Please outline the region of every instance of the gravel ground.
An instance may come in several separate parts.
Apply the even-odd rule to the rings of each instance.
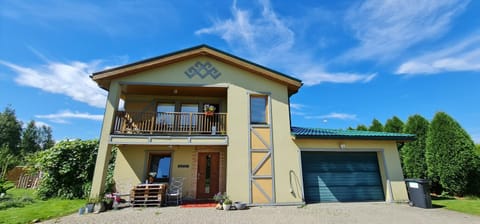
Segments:
[[[246,210],[230,211],[215,210],[214,208],[182,208],[178,207],[144,208],[131,208],[129,207],[119,210],[110,211],[98,214],[86,214],[82,215],[74,214],[60,218],[47,221],[43,223],[157,223],[203,223],[207,224],[218,223],[260,223],[264,224],[269,223],[318,223],[327,224],[332,223],[399,224],[408,224],[412,223],[419,224],[425,223],[446,224],[480,224],[480,216],[474,216],[447,210],[442,208],[426,209],[411,207],[405,204],[371,203],[326,203],[308,205],[302,208],[298,208],[294,206],[264,207],[253,207]]]

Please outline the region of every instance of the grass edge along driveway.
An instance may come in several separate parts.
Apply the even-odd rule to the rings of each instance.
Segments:
[[[435,197],[432,196],[432,202],[433,206],[438,207],[442,207],[449,210],[460,212],[468,214],[480,216],[480,198],[476,197],[455,198]]]

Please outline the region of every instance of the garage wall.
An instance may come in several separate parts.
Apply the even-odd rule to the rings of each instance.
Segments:
[[[408,201],[408,197],[405,185],[398,152],[395,141],[373,140],[334,140],[312,139],[296,139],[295,142],[299,149],[299,150],[306,151],[310,150],[315,151],[350,151],[354,152],[367,151],[376,151],[377,153],[380,170],[386,201],[389,202],[395,201],[399,202]],[[346,147],[343,149],[339,148],[342,143]]]

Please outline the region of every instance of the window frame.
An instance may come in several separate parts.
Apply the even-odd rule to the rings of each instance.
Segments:
[[[249,103],[250,107],[249,108],[249,112],[250,124],[253,125],[268,125],[270,116],[269,111],[269,97],[268,95],[256,94],[251,94],[249,98]],[[262,106],[258,108],[254,108],[254,103],[251,101],[254,99],[264,99],[264,107],[262,104]],[[258,116],[260,117],[260,115],[263,117],[262,120],[257,120],[255,116],[254,112],[259,112]],[[259,108],[263,108],[263,112],[257,111],[253,111],[256,109],[261,109]]]
[[[173,160],[171,152],[155,152],[153,153],[149,153],[148,156],[148,161],[146,169],[146,178],[145,178],[147,181],[150,174],[148,173],[153,172],[157,172],[156,176],[154,178],[154,183],[166,183],[170,182],[170,179],[172,175],[172,164]],[[158,167],[160,166],[161,160],[161,159],[166,157],[170,157],[169,163],[170,163],[168,167],[168,177],[164,178],[161,177],[157,178],[158,174]],[[157,169],[156,171],[152,171],[152,161],[154,157],[160,157],[159,162],[158,160],[159,164],[157,165]]]

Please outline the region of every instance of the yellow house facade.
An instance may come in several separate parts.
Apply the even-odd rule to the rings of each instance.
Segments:
[[[302,84],[299,80],[205,45],[201,45],[181,51],[96,73],[92,77],[108,94],[91,194],[92,198],[103,193],[107,167],[113,146],[117,148],[114,176],[117,192],[128,193],[132,187],[145,182],[150,175],[156,183],[168,182],[174,177],[184,177],[183,196],[185,200],[210,199],[218,192],[225,192],[235,201],[243,201],[253,205],[269,205],[296,204],[333,201],[408,201],[396,143],[413,139],[412,135],[384,133],[332,130],[291,127],[289,98],[299,90]]]

